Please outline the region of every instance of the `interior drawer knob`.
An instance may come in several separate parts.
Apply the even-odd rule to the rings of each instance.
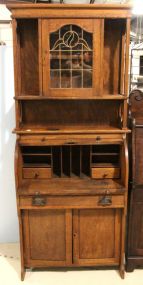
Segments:
[[[96,141],[100,141],[101,139],[100,135],[99,137],[98,135],[96,138]]]
[[[46,199],[42,197],[34,197],[32,200],[32,205],[35,206],[44,206],[46,203]]]
[[[107,196],[103,196],[105,197],[100,198],[98,204],[99,205],[104,206],[108,206],[112,205],[112,198]]]
[[[39,176],[39,173],[35,173],[34,177],[36,180]]]

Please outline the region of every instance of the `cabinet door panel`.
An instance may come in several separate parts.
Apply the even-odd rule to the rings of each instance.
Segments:
[[[131,233],[131,254],[134,255],[143,255],[143,203],[137,203],[136,205],[135,203],[132,209],[132,216]]]
[[[81,21],[77,19],[61,19],[57,20],[42,20],[42,32],[43,62],[43,90],[44,96],[49,96],[64,97],[71,96],[78,97],[82,96],[83,98],[88,96],[99,95],[101,86],[100,83],[101,55],[100,57],[101,49],[101,36],[102,20],[84,19]]]
[[[83,210],[75,211],[74,216],[74,262],[80,264],[88,265],[113,264],[118,264],[120,255],[120,237],[121,231],[120,227],[121,217],[121,210],[111,209],[97,209],[93,210]]]
[[[24,212],[23,221],[23,230],[25,238],[25,258],[27,263],[33,266],[35,265],[38,266],[38,264],[45,265],[65,265],[71,262],[71,234],[72,236],[71,229],[71,212],[63,210],[46,210],[40,209],[42,210],[29,210]]]

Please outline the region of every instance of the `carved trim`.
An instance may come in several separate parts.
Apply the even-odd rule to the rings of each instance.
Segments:
[[[86,50],[91,51],[91,50],[88,44],[85,40],[84,38],[80,38],[77,32],[73,30],[73,25],[64,25],[66,26],[61,27],[57,32],[63,28],[67,26],[69,26],[69,29],[69,30],[65,32],[63,36],[58,39],[54,44],[54,45],[51,50],[53,51],[57,51],[55,50],[62,44],[66,47],[70,49],[74,48],[75,47],[80,44],[81,46],[82,44],[84,48],[85,47]],[[55,33],[56,32],[52,32],[51,35]],[[70,29],[71,26],[72,29]],[[78,25],[77,27],[79,27]]]
[[[130,96],[134,95],[135,97],[136,102],[137,101],[141,101],[143,98],[143,92],[141,90],[137,89],[133,90],[130,94]],[[136,95],[136,93],[137,93],[137,94]]]

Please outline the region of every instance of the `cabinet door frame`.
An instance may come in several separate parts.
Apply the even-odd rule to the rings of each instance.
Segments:
[[[100,96],[103,87],[103,83],[101,75],[102,62],[102,58],[101,54],[103,53],[103,31],[104,21],[101,19],[57,19],[52,20],[50,19],[44,19],[41,21],[42,33],[42,52],[41,57],[42,55],[43,75],[43,95],[49,97],[76,97],[80,97],[85,98],[95,96]],[[88,32],[93,33],[93,51],[92,84],[92,88],[50,88],[50,57],[49,53],[50,49],[49,37],[50,33],[55,31],[64,26],[70,24],[79,26],[83,29]]]
[[[23,249],[24,253],[24,262],[27,267],[36,267],[57,266],[70,266],[72,263],[72,210],[68,209],[62,211],[65,211],[65,246],[66,256],[65,260],[61,261],[55,261],[36,259],[32,259],[30,253],[30,233],[29,216],[29,212],[32,211],[46,211],[48,210],[44,208],[42,209],[36,208],[38,209],[34,209],[30,208],[32,209],[27,209],[22,211],[22,230],[24,243],[25,245]],[[52,209],[52,208],[49,210],[58,211],[58,209]]]
[[[122,209],[119,209],[111,208],[115,210],[115,232],[112,234],[114,234],[115,242],[115,247],[114,254],[115,254],[113,258],[91,258],[81,259],[80,256],[80,241],[79,222],[79,211],[81,210],[74,210],[73,215],[73,261],[75,265],[88,266],[90,266],[95,265],[93,266],[100,265],[118,265],[120,264],[121,254],[121,247],[122,227]],[[98,210],[97,207],[96,209],[92,209],[94,210]],[[119,228],[120,226],[120,230]]]

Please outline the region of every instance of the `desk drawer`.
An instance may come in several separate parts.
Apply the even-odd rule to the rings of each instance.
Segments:
[[[110,195],[106,196],[100,195],[102,196],[90,196],[92,197],[86,196],[71,196],[73,197],[65,196],[64,197],[58,196],[40,196],[36,195],[31,197],[20,197],[20,208],[24,209],[37,208],[54,208],[59,209],[57,208],[67,209],[67,208],[71,209],[75,209],[90,208],[105,208],[103,207],[110,208],[123,208],[124,206],[124,196],[122,195],[112,196]]]
[[[92,179],[93,178],[97,179],[101,179],[114,178],[112,179],[119,178],[120,176],[120,168],[116,167],[118,168],[112,167],[100,168],[96,167],[92,167],[91,172]]]
[[[80,145],[91,144],[101,144],[108,143],[112,144],[117,143],[121,143],[123,140],[123,135],[121,134],[105,134],[101,135],[95,134],[91,134],[85,135],[87,134],[81,135],[70,135],[64,134],[66,135],[29,135],[21,136],[19,141],[21,145],[75,145],[82,144]]]
[[[31,168],[25,167],[23,169],[23,178],[26,179],[46,179],[51,178],[52,174],[51,168],[50,167],[48,168],[35,168],[37,167],[33,168],[35,167]]]

